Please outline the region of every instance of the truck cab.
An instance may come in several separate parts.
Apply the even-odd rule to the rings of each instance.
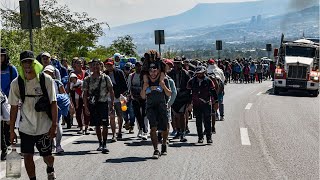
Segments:
[[[281,45],[278,51],[277,60],[277,67],[275,71],[275,74],[273,86],[274,94],[279,94],[279,92],[287,91],[290,89],[292,89],[304,91],[308,91],[312,96],[317,97],[319,93],[319,79],[320,75],[319,70],[319,43],[308,39],[301,39],[294,41],[283,41],[282,37]]]

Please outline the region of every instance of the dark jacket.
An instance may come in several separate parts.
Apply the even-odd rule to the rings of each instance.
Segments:
[[[114,95],[115,93],[115,98],[119,98],[121,94],[125,93],[128,90],[125,76],[124,72],[122,70],[115,68],[113,72],[116,84],[114,86],[113,84]],[[105,74],[109,75],[109,72],[107,71],[106,70]]]
[[[173,70],[167,74],[171,77],[175,83],[177,90],[177,96],[172,106],[172,107],[174,110],[174,111],[178,112],[181,108],[182,107],[187,104],[190,104],[191,102],[190,90],[188,89],[187,88],[187,84],[190,79],[189,74],[186,70],[183,69],[180,71]],[[176,80],[176,76],[180,76],[180,80],[178,83]],[[180,83],[180,87],[179,85]]]

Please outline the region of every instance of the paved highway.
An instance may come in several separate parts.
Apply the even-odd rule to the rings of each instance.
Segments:
[[[183,143],[173,140],[169,144],[167,156],[163,156],[158,160],[151,159],[153,152],[150,140],[143,142],[136,138],[136,134],[124,134],[124,140],[108,145],[110,154],[102,154],[96,150],[98,143],[94,134],[80,136],[76,134],[77,129],[65,130],[63,141],[65,152],[63,156],[56,156],[55,167],[57,179],[69,180],[136,179],[188,179],[192,180],[197,179],[209,180],[218,179],[319,179],[319,97],[315,98],[298,92],[290,92],[276,96],[271,93],[272,81],[266,81],[261,84],[230,84],[226,85],[225,106],[225,121],[216,122],[217,135],[213,135],[213,145],[197,144],[197,138],[195,124],[195,120],[190,120],[191,133],[187,136],[189,142]],[[46,179],[45,165],[37,154],[36,166],[38,179]],[[5,163],[1,162],[0,178],[4,178],[5,172]],[[28,179],[24,168],[22,168],[22,179]]]

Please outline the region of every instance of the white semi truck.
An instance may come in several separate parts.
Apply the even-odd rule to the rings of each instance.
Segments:
[[[312,96],[317,97],[319,93],[319,80],[320,76],[319,67],[319,39],[309,39],[305,38],[293,41],[284,41],[284,35],[282,35],[281,41],[281,45],[279,49],[275,51],[275,53],[277,64],[274,77],[273,90],[276,95],[282,92],[288,91],[290,89],[300,90],[304,91],[308,91]]]

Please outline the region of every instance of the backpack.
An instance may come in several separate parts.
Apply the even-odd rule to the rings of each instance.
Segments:
[[[51,106],[48,93],[45,84],[45,76],[43,72],[39,74],[40,84],[40,85],[43,95],[26,95],[25,92],[25,85],[24,81],[19,74],[18,79],[18,83],[20,95],[20,97],[22,101],[23,104],[25,100],[25,97],[41,97],[35,105],[35,110],[38,112],[46,112],[49,118],[52,119],[51,108]]]

